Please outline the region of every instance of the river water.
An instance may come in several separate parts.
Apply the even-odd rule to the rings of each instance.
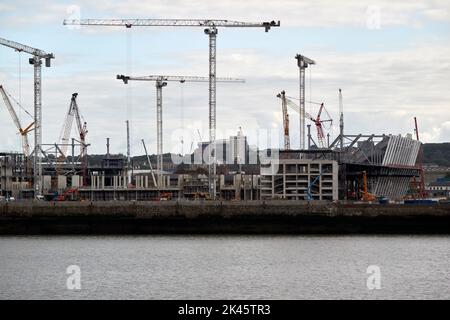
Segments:
[[[240,299],[450,299],[450,237],[445,236],[185,236],[50,236],[0,237],[0,299]],[[74,273],[68,274],[67,267],[76,265]]]

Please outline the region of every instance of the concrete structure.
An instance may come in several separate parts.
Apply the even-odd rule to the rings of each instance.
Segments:
[[[307,233],[311,234],[360,233],[450,234],[450,204],[416,205],[402,205],[338,204],[325,201],[308,202],[304,201],[273,201],[172,201],[150,202],[146,201],[129,203],[117,201],[79,202],[21,202],[0,204],[0,234],[120,234],[183,233],[192,234],[196,233],[287,234],[296,234]]]
[[[32,176],[32,172],[27,165],[27,161],[24,155],[20,153],[0,153],[0,196],[7,198],[12,197],[17,198],[31,198],[33,193]]]
[[[277,162],[267,165],[261,167],[261,199],[277,199],[300,200],[330,200],[328,201],[338,200],[338,161],[330,160],[287,159],[279,159]]]

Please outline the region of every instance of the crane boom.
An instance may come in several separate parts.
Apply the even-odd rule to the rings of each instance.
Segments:
[[[1,93],[6,106],[17,129],[18,129],[20,133],[22,130],[22,128],[18,117],[12,105],[10,100],[5,91],[2,85],[0,85],[0,93]]]
[[[167,26],[188,27],[264,27],[267,33],[271,27],[280,27],[280,21],[276,22],[275,21],[265,22],[244,22],[228,20],[202,19],[65,19],[62,25],[79,25],[102,26],[124,26],[128,28],[135,26],[158,26],[163,27]]]
[[[8,110],[15,125],[22,137],[23,151],[25,156],[29,158],[30,152],[30,148],[27,134],[32,130],[33,122],[25,128],[22,128],[20,121],[14,109],[6,91],[4,89],[2,85],[0,85],[0,92],[2,96],[6,106]]]
[[[179,76],[157,75],[153,75],[137,77],[134,77],[122,75],[117,75],[116,78],[123,81],[124,83],[128,83],[129,80],[142,81],[165,81],[188,82],[208,82],[210,77],[190,76]],[[235,83],[236,82],[245,83],[244,79],[231,78],[227,77],[217,78],[216,79],[217,82],[231,82]]]
[[[53,53],[46,53],[45,51],[21,44],[17,42],[9,40],[2,38],[0,38],[0,44],[11,48],[14,49],[19,52],[24,52],[29,54],[46,60],[46,64],[49,68],[50,64],[50,59],[53,59],[54,57]]]
[[[323,148],[324,147],[324,143],[325,135],[323,129],[322,123],[325,122],[332,121],[331,119],[321,120],[320,116],[323,110],[327,111],[326,110],[323,103],[322,102],[319,111],[318,116],[315,118],[312,116],[307,112],[303,110],[305,118],[309,119],[311,121],[316,125],[318,141],[319,147]],[[290,107],[293,110],[301,115],[301,111],[302,109],[290,99],[283,94],[278,94],[277,97],[285,101],[286,105]]]
[[[63,154],[64,158],[66,155],[66,151],[70,136],[74,118],[76,106],[76,99],[77,95],[75,92],[72,96],[68,111],[66,115],[60,135],[61,150]]]
[[[296,104],[290,99],[286,97],[285,98],[286,102],[287,106],[288,106],[293,110],[300,114],[300,107]],[[312,117],[309,113],[305,111],[305,117],[314,122],[315,121],[314,117]]]

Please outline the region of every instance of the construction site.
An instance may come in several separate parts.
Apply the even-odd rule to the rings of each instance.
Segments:
[[[252,23],[218,20],[133,19],[128,20],[85,19],[81,20],[65,20],[63,25],[143,27],[201,27],[209,39],[209,76],[151,75],[144,76],[110,75],[125,85],[130,81],[150,81],[156,85],[156,119],[147,119],[156,123],[157,150],[148,150],[142,136],[142,147],[146,162],[138,166],[130,151],[130,123],[126,119],[127,147],[123,156],[110,154],[110,138],[105,140],[105,152],[99,162],[90,161],[88,123],[83,117],[77,101],[78,93],[74,92],[65,102],[68,108],[57,142],[43,142],[42,127],[47,125],[41,115],[46,102],[41,94],[42,64],[49,68],[56,55],[14,41],[0,38],[1,49],[11,49],[31,55],[29,61],[34,69],[34,112],[26,111],[30,118],[29,123],[21,123],[17,114],[18,107],[25,110],[9,92],[7,83],[0,84],[2,99],[0,113],[3,118],[9,114],[18,132],[3,133],[11,135],[20,134],[22,141],[22,151],[0,153],[0,199],[7,201],[157,201],[188,200],[259,201],[281,200],[376,203],[418,201],[426,198],[422,160],[422,145],[420,141],[417,119],[411,116],[411,127],[414,134],[403,135],[383,133],[364,134],[345,132],[343,90],[336,88],[336,94],[339,98],[339,119],[332,119],[323,103],[315,103],[316,114],[306,112],[305,86],[305,71],[317,61],[292,52],[292,63],[299,75],[298,92],[292,98],[284,91],[274,93],[274,110],[282,110],[283,147],[268,150],[250,147],[243,130],[239,128],[236,135],[219,139],[216,135],[216,104],[220,109],[220,101],[216,102],[216,82],[243,83],[244,79],[216,77],[216,50],[217,30],[221,28],[261,28],[266,32],[281,26],[279,21]],[[209,84],[208,92],[209,134],[207,141],[201,141],[191,153],[177,155],[184,160],[178,164],[165,154],[163,142],[163,88],[170,82],[205,82]],[[299,132],[291,132],[289,120],[290,113],[299,118]],[[327,129],[333,121],[339,124],[339,134],[333,135]],[[299,145],[291,145],[292,135],[299,136]],[[268,155],[270,162],[262,161],[262,155]]]

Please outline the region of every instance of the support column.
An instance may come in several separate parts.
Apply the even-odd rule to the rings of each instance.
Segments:
[[[212,199],[216,199],[216,147],[215,143],[216,137],[216,43],[217,29],[213,26],[209,28],[204,30],[205,34],[209,35],[209,139],[211,150],[209,154],[209,166],[208,170],[209,174],[209,185],[210,195]]]
[[[162,88],[168,84],[161,80],[156,80],[157,106],[157,160],[158,182],[159,187],[162,182],[163,159],[163,145],[162,114]]]
[[[34,161],[33,165],[34,173],[34,189],[35,195],[42,195],[42,173],[41,152],[40,148],[42,143],[42,111],[41,88],[41,59],[35,55],[30,61],[34,66],[34,128],[34,140],[35,144],[34,151]]]

